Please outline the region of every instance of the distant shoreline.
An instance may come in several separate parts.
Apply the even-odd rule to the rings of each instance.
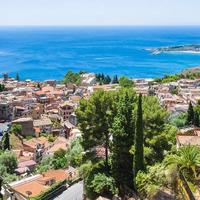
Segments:
[[[148,48],[145,50],[149,51],[153,52],[152,53],[156,55],[156,54],[165,53],[185,53],[200,54],[200,45],[198,44],[196,45],[186,45],[172,46],[164,47],[152,48]]]

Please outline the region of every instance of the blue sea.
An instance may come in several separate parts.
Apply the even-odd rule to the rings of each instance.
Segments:
[[[200,27],[186,26],[188,27],[0,27],[0,74],[7,72],[11,76],[15,76],[17,72],[22,79],[43,80],[48,79],[55,79],[60,80],[68,70],[72,70],[76,72],[83,70],[88,72],[101,73],[120,76],[124,75],[133,78],[146,78],[161,77],[167,74],[174,74],[182,71],[183,69],[200,65],[200,54],[190,53],[165,53],[156,55],[144,49],[152,47],[159,47],[192,44],[200,44]]]

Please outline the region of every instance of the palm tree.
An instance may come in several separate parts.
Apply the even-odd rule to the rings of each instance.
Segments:
[[[192,145],[187,145],[189,146],[180,147],[175,155],[169,155],[166,159],[166,164],[169,165],[174,164],[178,167],[179,171],[183,172],[184,170],[187,174],[188,173],[196,178],[197,176],[197,168],[200,167],[200,147]]]

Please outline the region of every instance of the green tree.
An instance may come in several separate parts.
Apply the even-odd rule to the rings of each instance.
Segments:
[[[129,92],[127,91],[121,93],[119,102],[117,106],[117,114],[114,120],[112,128],[113,137],[112,150],[112,172],[118,186],[119,189],[121,185],[122,186],[129,186],[131,189],[133,186],[133,156],[130,152],[130,150],[134,142],[134,136],[135,132],[134,128],[133,111],[133,105],[135,102],[135,97],[136,97],[135,93],[131,90]]]
[[[119,85],[124,88],[129,88],[133,87],[134,83],[133,85],[133,81],[128,78],[123,76],[124,77],[120,77],[119,81]]]
[[[156,164],[152,166],[148,166],[146,172],[140,171],[138,173],[136,179],[136,186],[141,198],[144,199],[154,199],[155,195],[159,192],[161,188],[165,187],[169,187],[168,188],[173,184],[174,180],[173,178],[171,179],[170,179],[166,176],[173,176],[173,172],[171,169],[167,169],[163,163]]]
[[[112,84],[118,84],[119,83],[118,78],[118,76],[116,75],[113,77]]]
[[[175,136],[177,129],[171,125],[168,125],[168,116],[169,116],[167,112],[159,103],[157,98],[152,96],[144,96],[143,99],[143,106],[142,104],[143,110],[144,132],[144,147],[145,163],[148,165],[152,165],[163,160],[166,152],[171,150],[171,147],[174,145],[175,141]]]
[[[92,181],[91,187],[97,194],[101,195],[110,196],[112,197],[113,195],[118,193],[118,192],[117,188],[115,184],[115,180],[110,176],[105,175],[107,174],[101,173],[97,173]]]
[[[72,142],[69,149],[67,153],[69,154],[70,160],[70,165],[74,166],[72,167],[77,167],[81,165],[82,164],[83,154],[84,150],[81,144],[81,139],[77,139],[73,141]]]
[[[0,84],[0,92],[3,92],[5,89],[5,85],[4,84]]]
[[[174,116],[170,117],[170,124],[171,124],[176,127],[179,128],[181,128],[185,126],[186,125],[187,115],[186,113],[181,113],[181,114]]]
[[[10,151],[6,151],[0,155],[0,166],[4,166],[6,168],[6,172],[11,174],[15,172],[14,171],[17,167],[17,159],[15,155],[11,152]]]
[[[73,84],[80,85],[81,81],[81,77],[80,73],[75,73],[71,71],[68,71],[64,78],[63,83],[66,84],[72,83]]]
[[[43,158],[40,163],[37,167],[37,172],[42,173],[54,168],[54,162],[53,164],[54,158],[53,156],[47,156]]]
[[[67,151],[63,149],[60,149],[56,151],[53,156],[53,164],[55,169],[66,168],[69,164],[69,160],[67,156]]]
[[[10,140],[9,133],[10,132],[6,131],[3,138],[3,145],[2,143],[3,150],[10,150]]]
[[[78,119],[79,126],[83,134],[82,135],[82,139],[83,137],[82,143],[84,150],[86,153],[86,157],[91,156],[95,161],[97,157],[95,153],[94,154],[94,150],[97,146],[101,146],[105,147],[105,157],[107,168],[108,166],[108,156],[109,144],[110,130],[115,112],[114,110],[115,106],[114,99],[114,93],[110,92],[109,93],[102,90],[100,90],[92,94],[89,100],[82,99],[80,102],[80,105],[76,112]]]
[[[20,81],[19,72],[18,74],[17,72],[15,80],[16,79],[18,81]]]
[[[135,174],[136,176],[139,170],[143,171],[145,167],[144,164],[144,141],[143,122],[143,118],[142,101],[142,96],[141,94],[139,95],[137,111],[136,128],[135,145],[135,159],[134,166]]]
[[[22,130],[22,126],[18,124],[12,124],[10,131],[12,133],[16,134],[20,134]]]
[[[171,165],[173,164],[177,166],[179,170],[183,172],[185,175],[189,174],[190,178],[196,178],[197,176],[197,170],[200,166],[200,147],[191,145],[186,145],[188,146],[184,146],[178,149],[178,151],[174,154],[169,155],[166,159],[166,163],[167,165]]]
[[[192,103],[190,101],[187,113],[188,114],[187,117],[187,125],[193,125],[194,123],[194,111]]]
[[[197,128],[198,127],[200,126],[199,115],[199,114],[196,110],[194,113],[194,124]]]
[[[96,74],[96,78],[97,82],[99,82],[101,84],[109,84],[111,81],[111,79],[109,75],[106,75],[106,76],[102,73],[103,74],[98,73],[100,74]]]

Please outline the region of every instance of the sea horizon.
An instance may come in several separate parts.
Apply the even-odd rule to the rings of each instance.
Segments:
[[[157,26],[152,26],[0,26],[0,73],[8,73],[13,77],[18,73],[22,79],[29,79],[41,81],[48,79],[52,79],[61,80],[66,72],[70,70],[77,72],[82,70],[95,73],[103,73],[112,76],[116,75],[121,76],[127,76],[131,78],[152,78],[161,77],[165,75],[178,73],[188,68],[195,67],[200,65],[200,54],[191,53],[163,53],[159,55],[154,55],[150,52],[146,48],[194,44],[200,44],[200,26]]]

